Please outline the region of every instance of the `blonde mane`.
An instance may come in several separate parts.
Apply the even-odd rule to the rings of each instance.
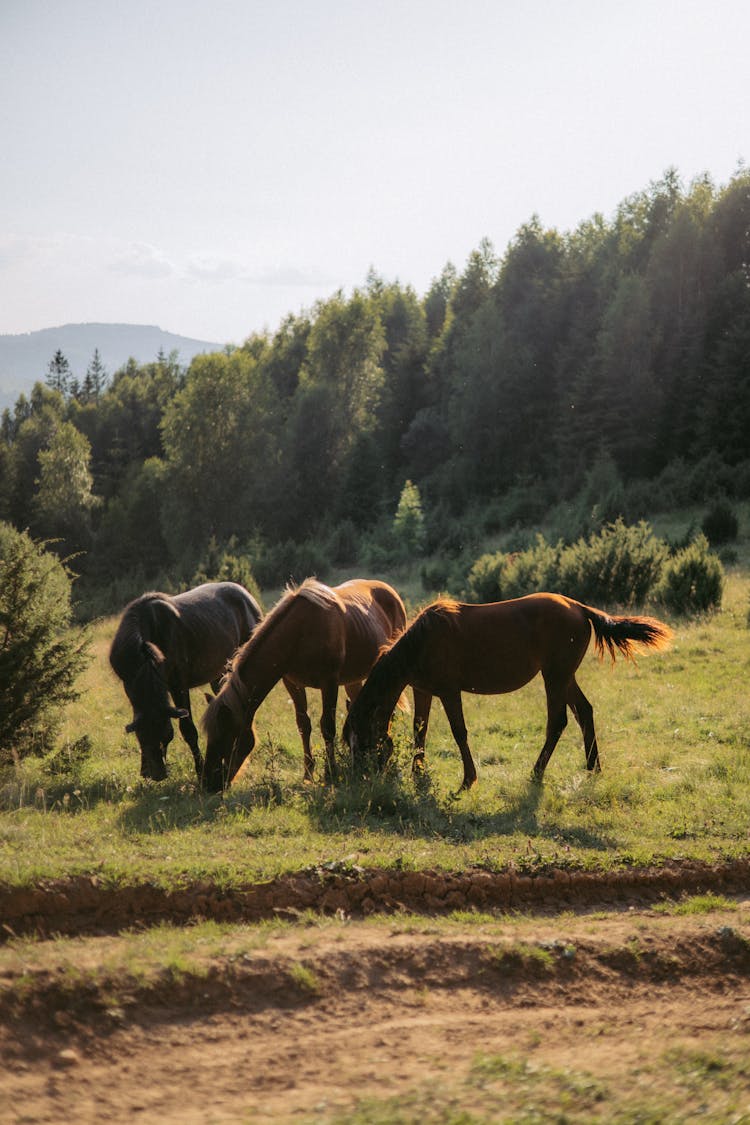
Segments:
[[[330,608],[336,606],[345,612],[344,602],[335,590],[314,578],[309,577],[305,579],[301,585],[295,588],[288,584],[284,597],[293,596],[303,597],[322,608]]]

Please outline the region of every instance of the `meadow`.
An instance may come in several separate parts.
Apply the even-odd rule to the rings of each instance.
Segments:
[[[8,902],[50,891],[67,916],[50,915],[42,930],[3,924],[0,951],[0,1047],[8,1062],[0,1078],[0,1097],[15,1124],[73,1114],[79,1122],[147,1120],[357,1122],[385,1125],[487,1125],[491,1122],[685,1122],[697,1111],[710,1122],[750,1121],[748,896],[690,892],[687,882],[627,901],[612,890],[641,873],[747,860],[750,849],[750,570],[742,541],[729,565],[721,611],[701,617],[674,618],[651,606],[675,628],[671,649],[611,665],[588,652],[577,677],[595,712],[603,772],[588,774],[577,724],[569,722],[540,785],[529,777],[545,732],[544,692],[541,679],[508,696],[463,698],[479,784],[460,795],[461,759],[439,703],[433,707],[424,777],[411,776],[410,715],[396,715],[395,758],[384,776],[354,780],[342,749],[338,786],[323,785],[319,698],[310,692],[317,781],[303,784],[302,751],[290,700],[279,684],[257,713],[257,748],[227,794],[207,797],[196,786],[190,752],[177,735],[168,750],[169,780],[143,782],[125,694],[107,661],[116,616],[91,625],[91,655],[78,700],[67,707],[53,752],[26,760],[0,776],[0,889]],[[598,885],[594,903],[563,890],[559,904],[451,909],[376,905],[373,913],[290,908],[229,925],[210,904],[281,875],[326,886],[326,878],[407,880],[413,872],[465,873],[464,880],[544,875],[552,869]],[[143,900],[137,914],[97,914],[96,934],[89,934],[73,876],[90,876],[109,902]],[[197,897],[190,925],[167,923],[149,910],[157,890]],[[427,599],[407,574],[392,578],[414,609]],[[199,716],[205,703],[197,690],[192,701]],[[677,525],[658,529],[677,538]],[[269,609],[279,591],[263,596]]]
[[[117,618],[102,619],[92,626],[92,660],[82,680],[80,700],[68,706],[55,750],[45,758],[25,760],[0,782],[0,882],[21,887],[45,878],[91,873],[115,883],[145,880],[166,886],[207,878],[223,884],[254,882],[314,865],[344,862],[372,868],[535,869],[551,864],[565,868],[608,869],[681,858],[715,862],[747,854],[750,837],[750,694],[746,689],[750,659],[748,620],[750,577],[742,564],[729,568],[721,612],[700,619],[670,619],[676,634],[669,652],[639,656],[638,663],[598,661],[590,649],[579,672],[579,681],[594,707],[603,767],[601,775],[587,774],[577,725],[570,721],[540,785],[529,774],[543,739],[545,711],[541,679],[512,695],[465,698],[465,714],[480,780],[472,791],[456,795],[461,776],[460,758],[439,703],[432,710],[425,777],[414,779],[410,771],[410,715],[395,717],[396,755],[386,776],[353,781],[342,749],[340,785],[303,784],[301,747],[288,695],[277,685],[257,715],[258,745],[246,766],[224,797],[206,796],[196,787],[190,753],[177,734],[169,750],[169,779],[161,784],[141,781],[136,739],[123,731],[131,716],[122,687],[108,666],[107,653]],[[309,692],[318,778],[323,778],[319,696]],[[204,707],[201,693],[192,693],[198,715]],[[339,703],[339,730],[344,718],[343,697]]]

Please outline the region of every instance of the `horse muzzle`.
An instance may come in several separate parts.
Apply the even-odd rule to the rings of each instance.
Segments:
[[[168,775],[166,765],[164,761],[158,762],[151,762],[147,763],[142,761],[141,768],[141,777],[148,780],[157,781],[162,781],[166,779]]]

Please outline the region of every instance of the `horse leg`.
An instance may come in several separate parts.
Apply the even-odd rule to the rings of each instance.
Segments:
[[[322,708],[320,724],[321,733],[324,738],[326,759],[325,768],[325,780],[327,784],[335,783],[337,773],[335,755],[336,711],[338,692],[338,685],[335,681],[325,684],[321,689]]]
[[[412,773],[423,772],[425,767],[425,745],[433,695],[413,688],[414,706],[413,737],[414,751],[412,766]]]
[[[312,725],[308,713],[306,692],[304,688],[285,678],[283,681],[294,705],[296,723],[303,745],[304,773],[304,781],[311,782],[313,778],[314,761],[311,746],[311,735]]]
[[[545,685],[547,700],[547,722],[545,742],[532,771],[533,779],[540,781],[555,748],[567,724],[566,688],[545,678]]]
[[[601,771],[599,756],[597,738],[594,725],[593,708],[574,678],[568,690],[567,701],[583,734],[584,748],[586,760],[586,768],[591,771]]]
[[[185,689],[173,689],[171,693],[176,707],[184,709],[188,714],[184,717],[180,717],[178,721],[181,735],[189,747],[193,758],[197,779],[200,784],[202,778],[204,765],[202,756],[199,747],[198,733],[192,718],[189,690]]]
[[[468,790],[476,783],[477,775],[475,766],[468,742],[468,734],[464,719],[461,697],[460,691],[446,695],[441,695],[440,698],[449,721],[453,736],[459,748],[463,764],[464,775],[460,790]]]

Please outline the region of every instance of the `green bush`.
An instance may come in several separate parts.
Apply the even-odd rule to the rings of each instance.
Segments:
[[[195,586],[207,582],[229,581],[239,583],[260,602],[260,592],[249,559],[238,548],[236,540],[233,536],[224,547],[220,547],[215,538],[211,536],[205,555],[191,580],[191,585]]]
[[[533,591],[567,592],[561,584],[562,580],[560,573],[561,559],[565,549],[561,541],[554,545],[550,544],[539,534],[533,547],[508,555],[502,578],[503,598],[518,597]]]
[[[620,518],[586,540],[582,539],[561,551],[559,565],[560,591],[578,599],[605,606],[613,604],[630,607],[643,604],[659,581],[668,555],[668,545],[654,536],[649,525],[643,521],[633,526],[627,526]]]
[[[724,498],[718,498],[707,512],[702,522],[702,531],[711,546],[720,546],[734,541],[738,538],[739,526],[738,517],[729,502]]]
[[[393,534],[402,555],[406,558],[423,553],[426,539],[425,522],[419,489],[411,480],[406,480],[402,490],[393,521]]]
[[[646,601],[659,581],[669,552],[667,544],[654,537],[649,525],[643,522],[631,527],[618,520],[599,531],[566,547],[562,542],[552,545],[539,535],[534,546],[514,554],[497,553],[484,555],[476,560],[467,577],[466,594],[471,600],[482,601],[516,597],[539,591],[559,592],[583,601],[602,606],[617,605],[630,606],[639,605]]]
[[[61,718],[63,705],[76,697],[75,682],[87,659],[85,633],[71,627],[71,575],[63,563],[40,543],[8,524],[0,523],[0,764],[6,765],[34,753],[42,753],[49,749]]]
[[[724,573],[721,563],[717,556],[711,553],[708,541],[701,533],[691,544],[676,553],[665,565],[657,594],[660,601],[673,612],[683,614],[706,612],[720,607],[723,593]]]
[[[503,578],[509,557],[504,552],[484,553],[473,564],[467,576],[464,594],[471,602],[486,602],[499,600],[504,597],[503,590]]]

